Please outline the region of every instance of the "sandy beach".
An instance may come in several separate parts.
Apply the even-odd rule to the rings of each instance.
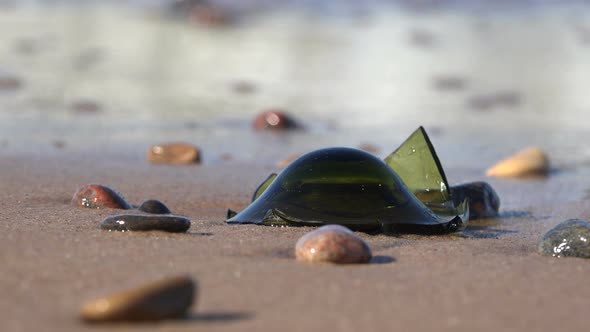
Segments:
[[[143,330],[147,327],[173,331],[201,329],[214,330],[282,330],[289,331],[335,329],[343,331],[397,329],[415,331],[429,329],[456,331],[528,330],[583,329],[586,325],[585,312],[590,292],[586,286],[590,265],[587,260],[574,258],[562,259],[540,256],[536,251],[537,241],[544,231],[567,217],[588,217],[590,210],[583,201],[555,204],[544,192],[561,193],[570,190],[557,178],[534,182],[492,181],[504,202],[517,202],[502,210],[502,218],[471,222],[462,235],[431,236],[405,235],[396,237],[358,233],[372,246],[375,257],[370,265],[339,266],[302,264],[294,261],[294,243],[311,228],[276,228],[250,225],[228,226],[223,223],[226,207],[240,209],[246,206],[252,189],[267,171],[262,167],[224,166],[173,167],[100,160],[75,160],[62,156],[50,158],[2,158],[0,179],[3,184],[1,214],[2,290],[4,300],[0,301],[3,329],[7,331],[28,331],[41,328],[48,331],[74,331],[90,328],[78,320],[78,310],[84,301],[163,276],[189,274],[199,281],[198,299],[189,319],[146,325],[110,325],[101,329]],[[69,206],[71,195],[80,185],[92,182],[109,184],[134,203],[150,198],[161,199],[176,213],[190,217],[194,223],[187,234],[149,233],[111,233],[99,229],[98,224],[105,217],[119,211],[110,209],[94,210]]]
[[[376,10],[357,15],[289,11],[265,12],[221,28],[195,26],[147,12],[114,9],[110,6],[84,7],[0,7],[0,57],[0,289],[0,330],[9,332],[103,330],[228,331],[508,331],[585,331],[590,300],[590,260],[547,257],[536,252],[540,237],[553,226],[569,218],[590,219],[590,148],[590,103],[587,97],[590,50],[585,36],[590,34],[590,10],[574,1],[571,6],[500,11],[443,9],[439,11]],[[295,260],[295,242],[313,228],[280,228],[250,225],[225,225],[227,208],[239,211],[248,205],[254,189],[272,172],[278,172],[280,159],[322,147],[370,145],[384,158],[421,124],[427,128],[451,185],[472,181],[488,181],[501,199],[500,217],[471,221],[462,233],[438,236],[359,234],[372,248],[374,257],[369,265],[306,265]],[[88,325],[78,318],[83,302],[174,274],[190,276],[199,283],[197,299],[188,318],[155,323]],[[121,210],[80,208],[69,204],[76,190],[89,182],[111,186],[135,206],[148,199],[162,200],[173,212],[193,220],[188,233],[142,232],[110,232],[99,229],[99,222]],[[522,180],[485,177],[487,167],[526,146],[540,146],[550,157],[552,169],[548,177]],[[150,145],[180,141],[197,145],[203,151],[203,164],[187,166],[151,165],[145,157]],[[306,128],[290,133],[260,133],[250,128],[255,114],[272,106],[287,110]],[[253,87],[237,92],[235,85]]]

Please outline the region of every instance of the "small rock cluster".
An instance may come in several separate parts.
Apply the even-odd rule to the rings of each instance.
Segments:
[[[180,276],[165,279],[91,301],[83,306],[80,315],[81,319],[89,323],[128,321],[148,321],[170,319],[185,316],[193,304],[197,287],[190,277]],[[191,227],[191,220],[183,216],[173,215],[166,205],[157,200],[146,200],[138,208],[127,203],[123,197],[111,188],[97,184],[89,184],[79,189],[71,200],[73,205],[89,208],[137,209],[138,213],[112,215],[104,219],[100,225],[101,229],[112,231],[148,231],[185,232]],[[296,261],[308,263],[356,264],[369,263],[373,257],[370,246],[363,239],[346,227],[338,225],[326,225],[303,235],[295,244]],[[558,225],[542,237],[538,249],[541,254],[557,257],[568,256],[590,258],[590,223],[577,219],[570,219]],[[544,152],[537,148],[529,148],[503,161],[486,171],[488,176],[517,177],[548,174],[549,162]],[[452,187],[451,195],[457,203],[469,198],[471,218],[497,217],[500,203],[499,197],[490,185],[482,181]],[[198,148],[186,143],[172,143],[153,146],[148,152],[148,161],[157,164],[187,165],[201,162],[201,154]],[[298,128],[298,124],[284,113],[276,110],[271,110],[258,115],[252,125],[257,130],[282,130]],[[283,168],[300,155],[296,155],[281,163]],[[372,145],[369,150],[377,151]]]
[[[100,225],[101,229],[112,231],[156,231],[179,232],[185,232],[190,228],[191,220],[182,216],[172,215],[170,210],[161,202],[157,200],[147,200],[141,204],[137,210],[147,214],[119,214],[110,216],[104,219]],[[82,187],[75,193],[71,201],[72,205],[88,208],[108,208],[130,210],[134,207],[126,202],[122,196],[112,189],[106,186],[98,184],[90,184]]]

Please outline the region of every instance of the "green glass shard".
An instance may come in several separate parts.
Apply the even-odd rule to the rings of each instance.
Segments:
[[[262,195],[265,190],[267,189],[277,176],[277,174],[276,173],[272,173],[261,183],[255,191],[252,198],[252,202],[254,202],[258,197]]]
[[[227,219],[229,219],[237,215],[238,214],[237,212],[230,209],[228,209],[227,214]]]
[[[464,226],[468,218],[468,210],[465,202],[453,210],[441,209],[441,216],[428,208],[413,195],[391,168],[382,161],[363,151],[347,148],[328,148],[306,154],[292,163],[277,176],[272,175],[259,187],[254,195],[255,201],[243,211],[226,221],[230,224],[239,223],[251,223],[269,225],[306,225],[339,224],[360,230],[411,231],[439,233],[453,231]],[[456,212],[455,216],[448,213]]]
[[[423,127],[419,127],[401,146],[387,157],[384,161],[400,178],[412,193],[425,205],[439,215],[459,215],[463,212],[460,208],[462,201],[469,199],[470,219],[490,217],[496,216],[499,209],[499,199],[492,187],[488,184],[480,182],[467,183],[459,186],[449,187],[444,171],[433,147]],[[277,176],[274,172],[256,189],[252,201],[260,197]]]
[[[430,207],[447,208],[453,208],[451,196],[449,193],[449,186],[441,164],[431,142],[423,127],[419,127],[400,147],[384,159],[385,163],[400,177],[409,190],[425,204]]]

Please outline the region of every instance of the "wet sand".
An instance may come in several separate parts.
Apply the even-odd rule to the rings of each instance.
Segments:
[[[18,157],[4,153],[0,159],[0,210],[0,245],[2,272],[0,279],[0,319],[3,331],[75,331],[89,328],[78,320],[79,306],[87,300],[164,276],[188,273],[200,283],[197,303],[188,319],[144,325],[110,325],[109,330],[144,330],[147,326],[170,331],[193,330],[276,330],[293,331],[326,329],[347,331],[397,329],[411,331],[430,329],[454,331],[537,330],[582,330],[587,326],[586,315],[590,294],[587,284],[590,267],[588,260],[574,258],[562,259],[541,256],[536,253],[537,240],[545,230],[568,217],[589,218],[590,211],[580,195],[571,192],[573,177],[556,175],[545,180],[490,180],[499,193],[504,204],[501,218],[471,222],[462,235],[432,236],[405,235],[397,237],[361,234],[373,248],[375,257],[371,265],[338,266],[301,264],[294,260],[295,241],[311,228],[276,228],[250,225],[228,226],[223,222],[227,208],[240,209],[247,205],[252,191],[273,167],[233,164],[186,167],[153,166],[148,163],[97,157],[85,160],[75,156]],[[193,224],[188,234],[148,233],[108,233],[97,228],[100,221],[119,210],[93,210],[69,206],[69,199],[80,185],[97,182],[113,186],[135,205],[149,198],[160,199],[175,212],[192,218]],[[450,182],[482,179],[482,169],[449,169]],[[556,202],[552,196],[570,192],[568,201]]]

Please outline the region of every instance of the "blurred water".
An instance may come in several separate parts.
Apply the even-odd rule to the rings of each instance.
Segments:
[[[338,145],[355,146],[367,142],[375,144],[386,155],[420,124],[430,129],[440,154],[453,167],[478,167],[525,145],[540,145],[548,149],[559,163],[587,163],[590,151],[582,142],[590,138],[590,97],[590,9],[585,1],[571,1],[558,4],[542,1],[467,2],[463,1],[407,1],[334,4],[315,5],[295,0],[280,8],[265,1],[251,1],[232,7],[235,23],[219,26],[206,26],[166,14],[164,2],[153,1],[68,5],[61,1],[0,2],[0,141],[5,152],[41,153],[53,151],[52,142],[63,142],[70,151],[120,150],[139,157],[152,142],[187,140],[203,147],[212,162],[223,153],[231,153],[237,161],[266,162],[317,147]],[[283,135],[253,133],[249,125],[256,113],[271,107],[285,108],[308,128],[305,132]],[[2,78],[15,78],[21,85],[2,88]],[[236,91],[235,85],[253,86],[251,93]],[[217,1],[226,6],[235,2]]]

